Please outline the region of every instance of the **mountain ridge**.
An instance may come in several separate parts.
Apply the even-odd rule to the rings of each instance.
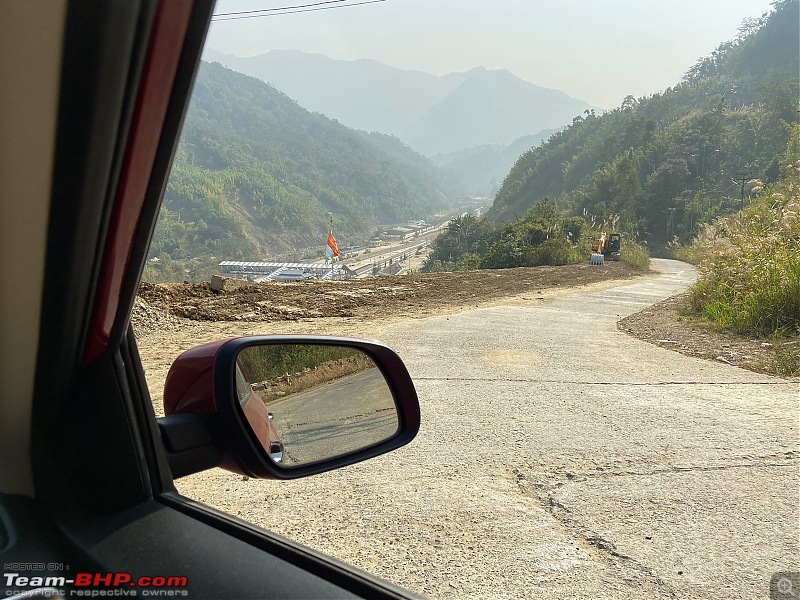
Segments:
[[[509,143],[521,136],[567,125],[573,117],[592,107],[584,101],[572,98],[562,91],[540,86],[522,79],[506,69],[488,69],[480,65],[464,72],[454,72],[439,76],[420,71],[399,69],[372,59],[345,60],[333,59],[317,53],[307,53],[297,50],[277,50],[250,57],[238,57],[207,48],[203,59],[214,61],[272,84],[310,110],[323,113],[353,128],[395,135],[417,151],[427,155],[456,151],[471,146]],[[448,121],[441,125],[443,115]]]

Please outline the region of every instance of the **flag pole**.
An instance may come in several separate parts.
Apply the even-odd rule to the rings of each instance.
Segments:
[[[333,214],[329,213],[329,236],[332,236],[332,230],[333,220],[332,215]],[[331,257],[331,264],[335,263],[336,257],[337,256],[333,255]]]

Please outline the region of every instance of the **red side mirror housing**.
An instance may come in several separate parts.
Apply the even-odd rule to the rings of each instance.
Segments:
[[[164,393],[164,417],[158,422],[174,477],[178,477],[217,466],[251,477],[293,479],[341,467],[393,450],[413,440],[420,426],[420,409],[414,385],[401,359],[393,350],[378,342],[352,338],[320,336],[254,336],[225,340],[199,346],[180,355],[173,364],[166,379]]]

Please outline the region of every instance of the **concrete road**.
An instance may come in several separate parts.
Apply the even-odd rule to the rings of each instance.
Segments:
[[[463,552],[436,560],[452,587],[426,590],[436,596],[451,592],[466,596],[767,598],[772,573],[800,569],[798,487],[800,471],[798,433],[800,398],[798,384],[680,355],[617,332],[616,320],[688,287],[697,274],[684,263],[655,260],[662,276],[603,291],[565,296],[553,302],[470,311],[456,316],[427,319],[396,330],[386,341],[400,352],[410,369],[422,400],[422,431],[415,445],[426,449],[428,476],[413,483],[426,502],[446,504],[455,525],[442,531],[442,546],[465,535],[489,568],[467,567]]]
[[[397,431],[398,417],[391,391],[379,369],[375,367],[289,396],[268,405],[274,416],[273,423],[280,434],[284,445],[284,465],[289,466],[322,460],[364,448],[387,439]]]
[[[772,573],[799,570],[798,496],[800,468],[798,429],[800,393],[798,384],[671,352],[617,331],[616,320],[686,288],[697,275],[690,266],[672,261],[653,261],[664,274],[599,291],[569,291],[554,299],[542,299],[413,321],[387,328],[381,338],[400,353],[415,380],[422,408],[422,428],[409,446],[357,465],[295,482],[247,481],[219,470],[178,481],[182,492],[362,568],[416,592],[436,598],[767,598]]]

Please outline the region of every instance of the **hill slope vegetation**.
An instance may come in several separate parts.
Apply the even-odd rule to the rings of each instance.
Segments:
[[[788,141],[787,124],[797,119],[800,13],[797,0],[776,0],[770,14],[742,26],[738,39],[724,44],[690,68],[679,85],[643,99],[626,98],[621,107],[602,115],[589,111],[575,118],[570,126],[550,137],[548,142],[523,154],[507,175],[487,216],[496,223],[508,223],[546,197],[575,214],[585,214],[599,222],[612,221],[620,228],[658,247],[675,240],[689,242],[704,222],[741,208],[742,180],[757,179],[771,184],[779,179],[779,163]]]
[[[540,144],[556,131],[551,129],[518,138],[508,145],[498,144],[479,145],[457,151],[431,156],[429,160],[451,178],[460,193],[475,196],[494,196],[506,174],[524,152]]]
[[[429,217],[447,207],[447,198],[435,169],[422,157],[396,139],[386,135],[352,130],[322,115],[310,113],[282,93],[260,81],[214,64],[202,63],[152,244],[151,257],[164,255],[173,259],[203,256],[262,258],[309,246],[323,246],[330,212],[341,243],[368,237],[381,224]]]

